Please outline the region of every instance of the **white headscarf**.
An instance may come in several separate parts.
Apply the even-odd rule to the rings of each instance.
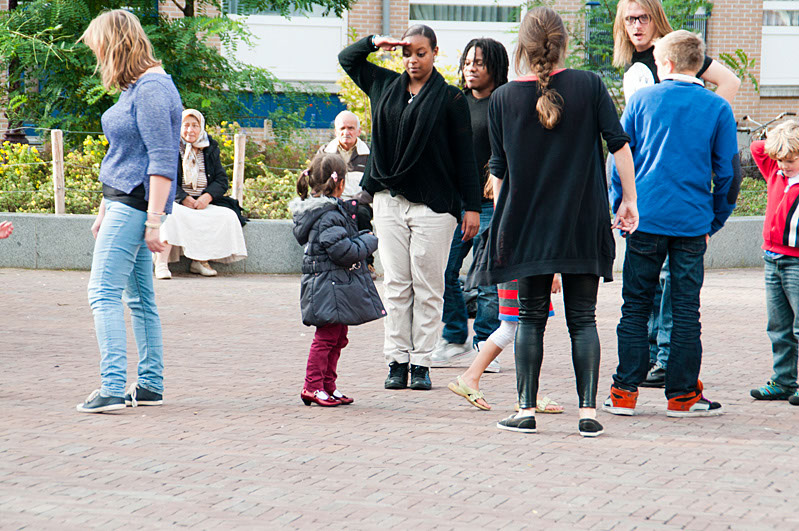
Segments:
[[[191,116],[198,120],[200,127],[200,134],[197,140],[192,143],[187,142],[181,135],[181,142],[184,146],[184,152],[182,161],[182,165],[184,177],[184,183],[191,184],[192,190],[197,190],[197,186],[199,175],[199,170],[196,150],[202,150],[210,145],[208,136],[205,130],[205,120],[203,114],[194,109],[185,109],[182,114],[182,123],[187,116]]]

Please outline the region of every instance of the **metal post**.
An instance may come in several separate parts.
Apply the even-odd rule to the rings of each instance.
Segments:
[[[234,159],[233,174],[232,197],[237,200],[240,204],[243,204],[243,187],[245,164],[245,156],[246,134],[234,134]]]

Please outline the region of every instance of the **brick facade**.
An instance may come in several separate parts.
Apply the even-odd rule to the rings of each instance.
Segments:
[[[382,0],[361,0],[353,6],[348,15],[348,27],[355,32],[359,38],[372,34],[382,34]],[[399,37],[408,26],[409,14],[409,2],[405,0],[390,0],[390,34]]]
[[[708,26],[708,54],[716,58],[720,52],[732,53],[737,49],[742,49],[751,59],[755,59],[755,67],[753,73],[756,78],[760,79],[760,67],[762,36],[762,0],[716,0]],[[761,123],[785,111],[797,111],[799,106],[799,98],[763,97],[756,93],[752,84],[747,80],[742,80],[742,85],[732,106],[737,120],[748,114]]]

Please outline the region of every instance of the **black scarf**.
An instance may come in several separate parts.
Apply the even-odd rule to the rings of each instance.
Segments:
[[[406,178],[415,165],[425,148],[432,129],[442,109],[448,86],[442,75],[434,67],[432,73],[418,94],[408,103],[407,89],[410,76],[405,71],[388,87],[377,103],[373,117],[373,127],[371,155],[372,159],[372,170],[371,177],[387,188],[396,189]]]

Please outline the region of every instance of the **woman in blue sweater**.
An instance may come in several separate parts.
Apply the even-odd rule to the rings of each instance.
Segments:
[[[163,389],[163,351],[161,326],[154,296],[151,253],[164,250],[159,234],[162,217],[169,213],[175,195],[180,127],[182,107],[180,97],[171,79],[153,56],[151,44],[136,17],[125,10],[114,10],[102,14],[92,21],[80,39],[95,53],[105,88],[121,90],[118,101],[102,115],[102,126],[109,143],[108,151],[101,164],[100,179],[103,184],[103,200],[91,231],[96,239],[88,291],[101,355],[101,387],[90,394],[76,410],[86,413],[97,413],[123,409],[128,405],[161,405]],[[125,395],[127,360],[123,297],[130,310],[139,355],[138,380]]]

